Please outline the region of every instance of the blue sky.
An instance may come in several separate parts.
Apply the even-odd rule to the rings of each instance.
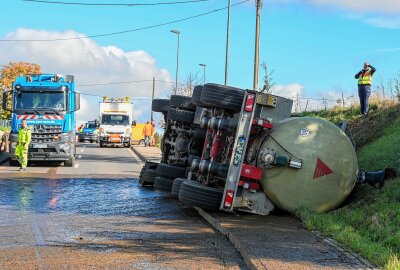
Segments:
[[[336,1],[306,0],[270,0],[264,2],[262,14],[260,62],[265,61],[270,69],[274,69],[274,79],[281,94],[288,95],[299,92],[303,97],[330,98],[343,92],[347,95],[356,94],[356,82],[353,75],[361,68],[363,62],[367,60],[378,69],[377,77],[381,76],[387,79],[395,76],[400,70],[400,2],[393,0],[380,1],[380,5],[368,0],[355,0],[351,3],[341,0]],[[4,39],[8,33],[13,38],[25,35],[11,35],[21,28],[45,31],[51,38],[54,33],[62,34],[69,30],[86,35],[99,34],[147,26],[183,18],[226,6],[227,0],[215,0],[192,4],[149,7],[108,7],[55,5],[27,2],[16,0],[3,0],[0,21],[0,39]],[[198,63],[207,63],[207,82],[223,83],[224,77],[226,20],[226,10],[199,18],[153,29],[106,37],[95,38],[90,41],[101,47],[112,46],[126,52],[145,51],[152,59],[152,63],[158,71],[154,74],[150,72],[141,75],[140,79],[149,79],[162,73],[164,79],[173,81],[175,77],[176,36],[168,31],[172,29],[179,29],[181,33],[180,70],[180,81],[183,81],[188,73],[203,72]],[[232,8],[231,27],[231,43],[229,83],[234,86],[251,88],[253,77],[255,11],[254,0]],[[17,50],[12,49],[15,43],[0,43],[0,48],[5,46],[10,53],[0,57],[0,64],[5,64],[9,61],[24,60],[27,54],[26,50],[42,46],[52,51],[63,50],[59,42],[27,43],[17,44]],[[75,74],[80,83],[108,82],[122,79],[111,70],[104,70],[103,77],[99,76],[93,81],[86,70],[78,64],[75,71],[70,67],[65,69]],[[167,2],[172,0],[79,0],[90,3],[130,3]],[[50,58],[37,53],[33,59],[46,68],[54,67],[48,63]],[[140,85],[146,89],[137,93],[141,97],[150,96],[150,85]],[[157,91],[157,96],[164,96],[164,90],[172,84],[163,84]],[[105,91],[92,87],[81,91],[95,93]],[[137,107],[142,106],[142,111],[148,108],[145,101]],[[233,5],[241,0],[232,0]],[[63,71],[63,61],[59,65]]]

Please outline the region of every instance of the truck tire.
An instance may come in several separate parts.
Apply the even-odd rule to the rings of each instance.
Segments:
[[[202,141],[204,142],[207,132],[207,130],[199,127],[196,127],[194,130],[193,134],[193,138],[197,141]]]
[[[186,174],[186,168],[179,167],[171,165],[164,163],[160,163],[157,168],[156,171],[158,176],[160,176],[172,179],[179,178],[184,178]]]
[[[154,181],[154,186],[153,184],[154,189],[166,191],[170,192],[172,188],[173,182],[174,180],[162,177],[156,177]]]
[[[75,157],[71,157],[69,160],[65,161],[64,162],[64,167],[73,167],[75,164]]]
[[[145,169],[141,174],[141,176],[139,182],[142,186],[144,186],[153,185],[156,177],[157,176],[156,171],[155,169]]]
[[[16,160],[12,160],[10,158],[9,162],[9,165],[14,167],[19,166],[20,166],[20,163]]]
[[[192,103],[192,101],[191,97],[179,95],[171,95],[170,102],[170,107],[174,107],[190,111],[194,111],[196,110],[196,106]]]
[[[183,203],[187,205],[199,207],[204,209],[209,210],[215,211],[219,209],[223,196],[223,190],[218,188],[210,187],[205,186],[195,181],[187,180],[182,183],[179,193],[179,200]]]
[[[171,191],[171,195],[175,197],[178,197],[181,185],[184,181],[188,180],[189,179],[180,178],[176,178],[173,182],[172,188]]]
[[[152,111],[157,112],[164,113],[168,112],[168,111],[170,107],[170,100],[168,99],[154,99],[152,102]]]
[[[128,142],[125,146],[126,148],[130,148],[131,146],[131,140],[130,138]]]
[[[201,95],[203,87],[203,85],[199,85],[194,87],[192,95],[192,103],[197,106],[204,107],[205,107],[203,103],[201,101]]]
[[[183,110],[172,108],[170,108],[168,112],[168,119],[174,121],[186,123],[193,123],[195,115],[195,113],[190,111]]]
[[[205,84],[202,90],[201,97],[201,102],[212,107],[224,109],[234,113],[240,112],[242,105],[245,93],[242,89],[226,86],[215,84]]]

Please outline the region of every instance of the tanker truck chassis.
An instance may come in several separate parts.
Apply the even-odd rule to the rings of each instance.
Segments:
[[[291,213],[304,206],[319,212],[327,211],[336,207],[345,200],[355,185],[358,169],[355,151],[349,139],[338,127],[324,120],[312,118],[290,118],[293,102],[292,100],[275,95],[213,84],[207,84],[202,87],[199,104],[197,93],[196,104],[203,108],[203,115],[200,119],[200,126],[207,131],[201,158],[192,160],[186,180],[182,182],[179,192],[179,200],[186,204],[200,207],[208,210],[241,211],[267,216],[276,206]],[[338,145],[332,148],[330,140]],[[320,191],[320,195],[310,196]]]

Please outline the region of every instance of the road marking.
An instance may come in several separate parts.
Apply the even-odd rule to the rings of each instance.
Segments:
[[[79,164],[75,164],[74,168],[79,168]]]

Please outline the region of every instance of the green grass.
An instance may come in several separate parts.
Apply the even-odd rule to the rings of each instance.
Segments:
[[[0,130],[6,132],[10,132],[10,128],[8,127],[6,127],[0,126]]]
[[[400,270],[400,178],[388,182],[380,191],[366,185],[359,187],[355,190],[345,206],[329,213],[317,214],[304,209],[299,212],[299,216],[309,229],[320,231],[360,254],[375,265],[388,270]],[[369,139],[355,138],[361,141],[365,141],[364,145],[357,150],[360,170],[380,170],[386,167],[393,167],[400,170],[400,115],[399,106],[373,110],[367,120],[359,117],[358,112],[353,114],[353,110],[314,112],[318,116],[335,122],[340,118],[352,121],[353,126],[359,128],[357,136],[363,136]],[[373,130],[382,126],[387,127],[380,130]]]

